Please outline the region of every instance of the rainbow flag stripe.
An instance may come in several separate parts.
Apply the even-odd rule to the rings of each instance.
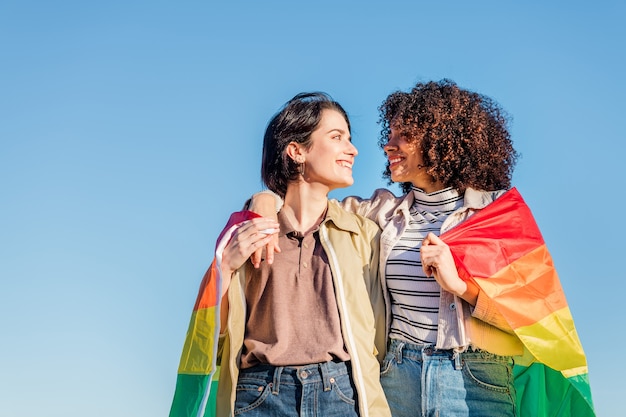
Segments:
[[[449,245],[462,279],[473,280],[493,303],[525,347],[525,354],[515,358],[514,373],[518,407],[521,416],[536,417],[574,416],[579,417],[595,416],[591,395],[586,358],[575,328],[574,322],[550,254],[530,210],[517,190],[513,187],[490,205],[440,237]],[[495,346],[484,346],[488,350],[499,350]]]
[[[220,368],[217,362],[217,353],[220,325],[221,278],[220,269],[222,251],[230,239],[234,231],[241,222],[260,216],[248,210],[232,214],[225,228],[221,233],[217,241],[215,258],[202,280],[189,325],[180,361],[174,396],[169,417],[214,417],[216,413],[216,395]]]

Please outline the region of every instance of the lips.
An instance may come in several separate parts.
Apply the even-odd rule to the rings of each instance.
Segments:
[[[388,157],[388,160],[390,168],[402,162],[405,158],[404,158],[400,156],[391,156],[393,157]]]
[[[348,168],[352,170],[353,162],[348,161],[344,160],[340,160],[336,162],[342,167]]]

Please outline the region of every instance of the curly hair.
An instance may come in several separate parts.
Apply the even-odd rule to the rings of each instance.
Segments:
[[[452,80],[444,79],[438,82],[419,83],[409,92],[398,91],[389,95],[379,108],[380,115],[381,133],[378,143],[383,150],[389,138],[391,126],[411,143],[417,142],[423,153],[424,166],[434,182],[440,181],[446,187],[452,187],[462,192],[469,187],[482,190],[510,189],[512,174],[518,155],[513,146],[508,129],[509,117],[495,101],[483,95],[460,88]],[[392,184],[390,171],[388,163],[383,176]],[[411,189],[412,183],[402,183],[401,188],[406,193]]]

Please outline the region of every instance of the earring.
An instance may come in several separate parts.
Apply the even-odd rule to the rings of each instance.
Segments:
[[[305,174],[305,166],[304,161],[302,158],[298,158],[297,160],[298,164],[298,169],[299,173],[303,178]]]

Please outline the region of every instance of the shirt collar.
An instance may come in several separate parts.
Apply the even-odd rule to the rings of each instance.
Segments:
[[[282,236],[293,234],[297,236],[302,236],[303,234],[294,227],[287,216],[286,216],[282,210],[278,214],[278,221],[280,226],[279,237]],[[325,214],[321,219],[315,228],[311,229],[311,234],[319,230],[319,226],[323,223],[328,220],[328,207]]]
[[[477,210],[482,209],[488,205],[503,192],[501,191],[489,192],[481,191],[468,187],[464,193],[464,198],[463,209],[468,209]],[[412,191],[405,195],[405,197],[397,207],[394,213],[405,213],[408,217],[408,212],[415,200],[415,193]]]

